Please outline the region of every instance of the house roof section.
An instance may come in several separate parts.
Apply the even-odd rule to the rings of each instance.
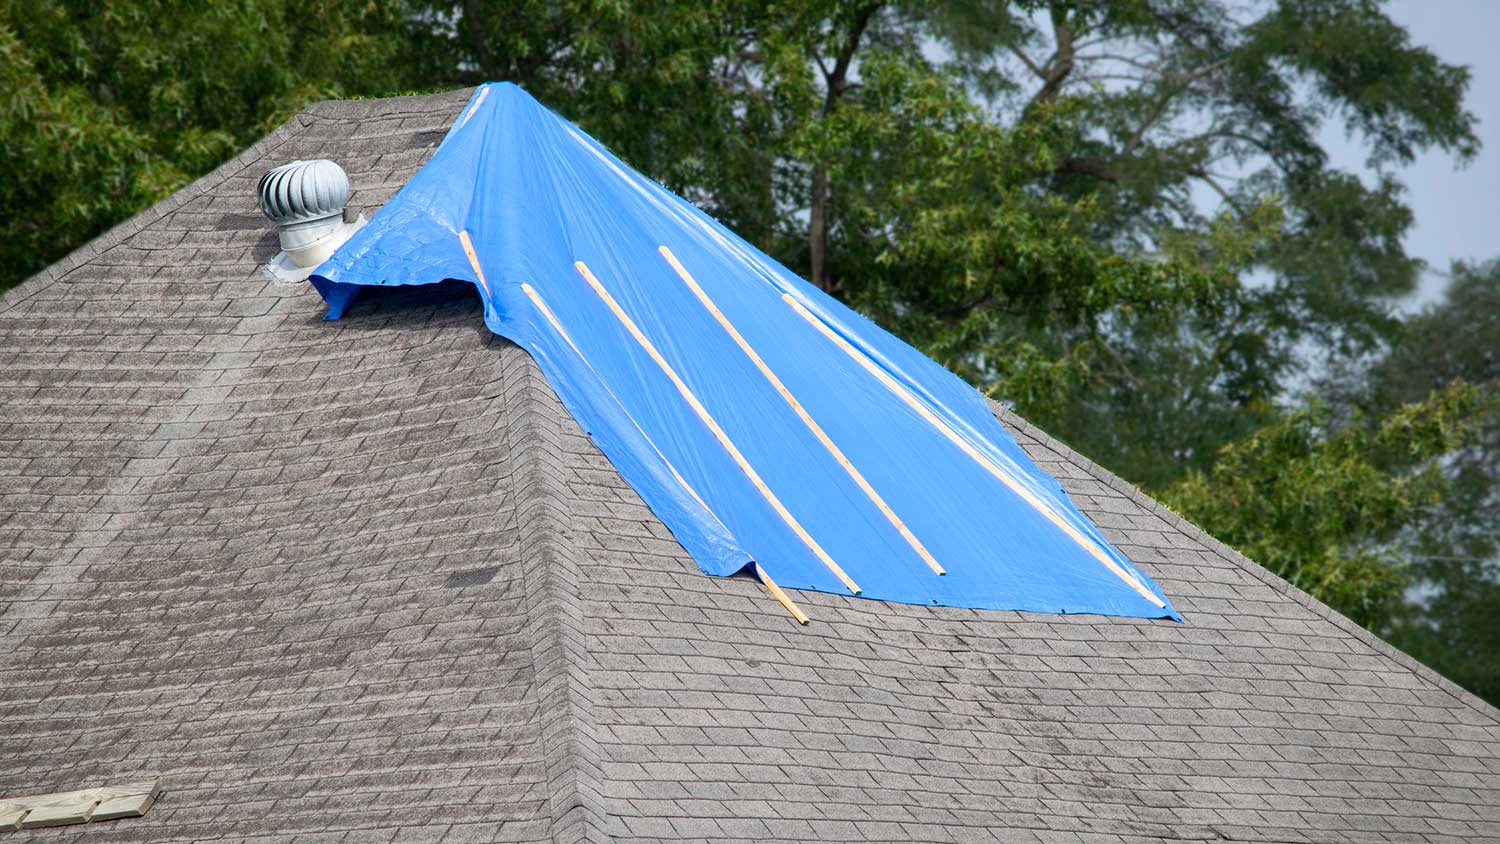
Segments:
[[[477,286],[485,325],[528,351],[577,422],[707,574],[729,577],[751,564],[771,583],[921,605],[1178,618],[1166,597],[1080,515],[1053,479],[1036,469],[993,415],[981,393],[919,351],[794,274],[680,197],[644,176],[511,82],[480,87],[429,162],[312,274],[335,319],[359,290],[461,279]]]
[[[1218,543],[1013,415],[996,410],[1024,447],[1116,545],[1169,594],[1187,622],[914,607],[813,592],[795,594],[817,623],[798,627],[753,579],[705,577],[567,414],[527,354],[484,329],[471,287],[457,283],[367,294],[332,324],[311,289],[273,286],[256,272],[277,244],[255,207],[254,182],[266,168],[297,158],[330,157],[348,168],[356,208],[376,209],[424,162],[467,94],[318,104],[209,176],[0,297],[0,798],[159,778],[162,794],[148,816],[110,822],[111,841],[758,841],[1451,841],[1500,840],[1500,714]],[[88,825],[10,833],[11,840],[82,840]]]

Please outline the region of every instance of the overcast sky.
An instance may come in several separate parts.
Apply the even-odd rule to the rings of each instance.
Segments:
[[[1408,198],[1415,215],[1415,225],[1406,243],[1409,252],[1426,260],[1433,269],[1446,272],[1452,260],[1500,257],[1500,44],[1495,41],[1500,30],[1500,0],[1396,0],[1386,7],[1393,19],[1407,27],[1414,41],[1433,51],[1445,62],[1469,66],[1472,78],[1466,106],[1479,120],[1478,134],[1484,145],[1475,161],[1460,170],[1453,158],[1440,152],[1428,153],[1398,174],[1408,187]],[[1325,142],[1339,167],[1363,172],[1363,152],[1344,140],[1342,126],[1334,125],[1325,133]],[[1429,272],[1417,299],[1427,301],[1441,293],[1443,277]]]

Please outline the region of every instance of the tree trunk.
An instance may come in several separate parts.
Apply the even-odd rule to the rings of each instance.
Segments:
[[[478,13],[477,5],[474,0],[464,0],[462,11],[465,30],[485,81],[493,81],[501,78],[500,70],[490,49],[488,39]]]
[[[827,269],[828,231],[827,209],[828,187],[826,171],[819,166],[813,169],[810,201],[809,232],[810,281],[825,292],[829,290],[829,274]]]
[[[809,241],[810,281],[825,292],[832,292],[833,283],[827,264],[829,239],[828,198],[829,193],[827,172],[823,167],[815,164],[812,171],[809,210]],[[824,67],[825,99],[821,115],[825,120],[832,114],[849,86],[848,77],[850,68],[861,39],[882,4],[876,1],[857,10],[831,70]]]

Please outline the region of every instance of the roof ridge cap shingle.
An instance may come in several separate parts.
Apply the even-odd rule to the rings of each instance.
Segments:
[[[1197,541],[1273,589],[1297,602],[1373,649],[1442,689],[1459,701],[1488,718],[1500,723],[1500,710],[1322,602],[1216,538],[1129,482],[1111,472],[999,403],[989,399],[991,407],[1004,422],[1021,430],[1104,484],[1123,494],[1185,535]]]
[[[590,655],[584,642],[578,553],[570,540],[569,511],[562,471],[560,409],[534,360],[521,347],[497,337],[508,408],[507,436],[515,461],[515,502],[534,676],[546,770],[552,841],[570,843],[603,841],[603,771],[593,716],[592,690],[586,665]]]
[[[402,94],[380,97],[368,97],[319,100],[308,105],[299,115],[309,119],[330,121],[362,116],[367,112],[384,117],[401,117],[405,113],[399,109],[393,110],[391,106],[406,103],[429,103],[433,100],[448,98],[465,102],[471,97],[477,86],[414,94]],[[423,109],[417,109],[411,113],[420,113]]]

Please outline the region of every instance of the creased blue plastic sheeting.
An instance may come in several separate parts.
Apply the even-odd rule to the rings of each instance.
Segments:
[[[1056,483],[1024,455],[976,391],[906,344],[800,279],[682,199],[630,169],[587,135],[509,83],[478,88],[430,162],[312,278],[336,319],[362,285],[411,285],[460,278],[478,286],[488,327],[529,350],[570,412],[708,575],[731,575],[754,561],[783,586],[852,594],[836,567],[869,598],[929,605],[1179,618],[1158,588],[1098,534]],[[479,271],[466,253],[461,232],[470,239]]]

